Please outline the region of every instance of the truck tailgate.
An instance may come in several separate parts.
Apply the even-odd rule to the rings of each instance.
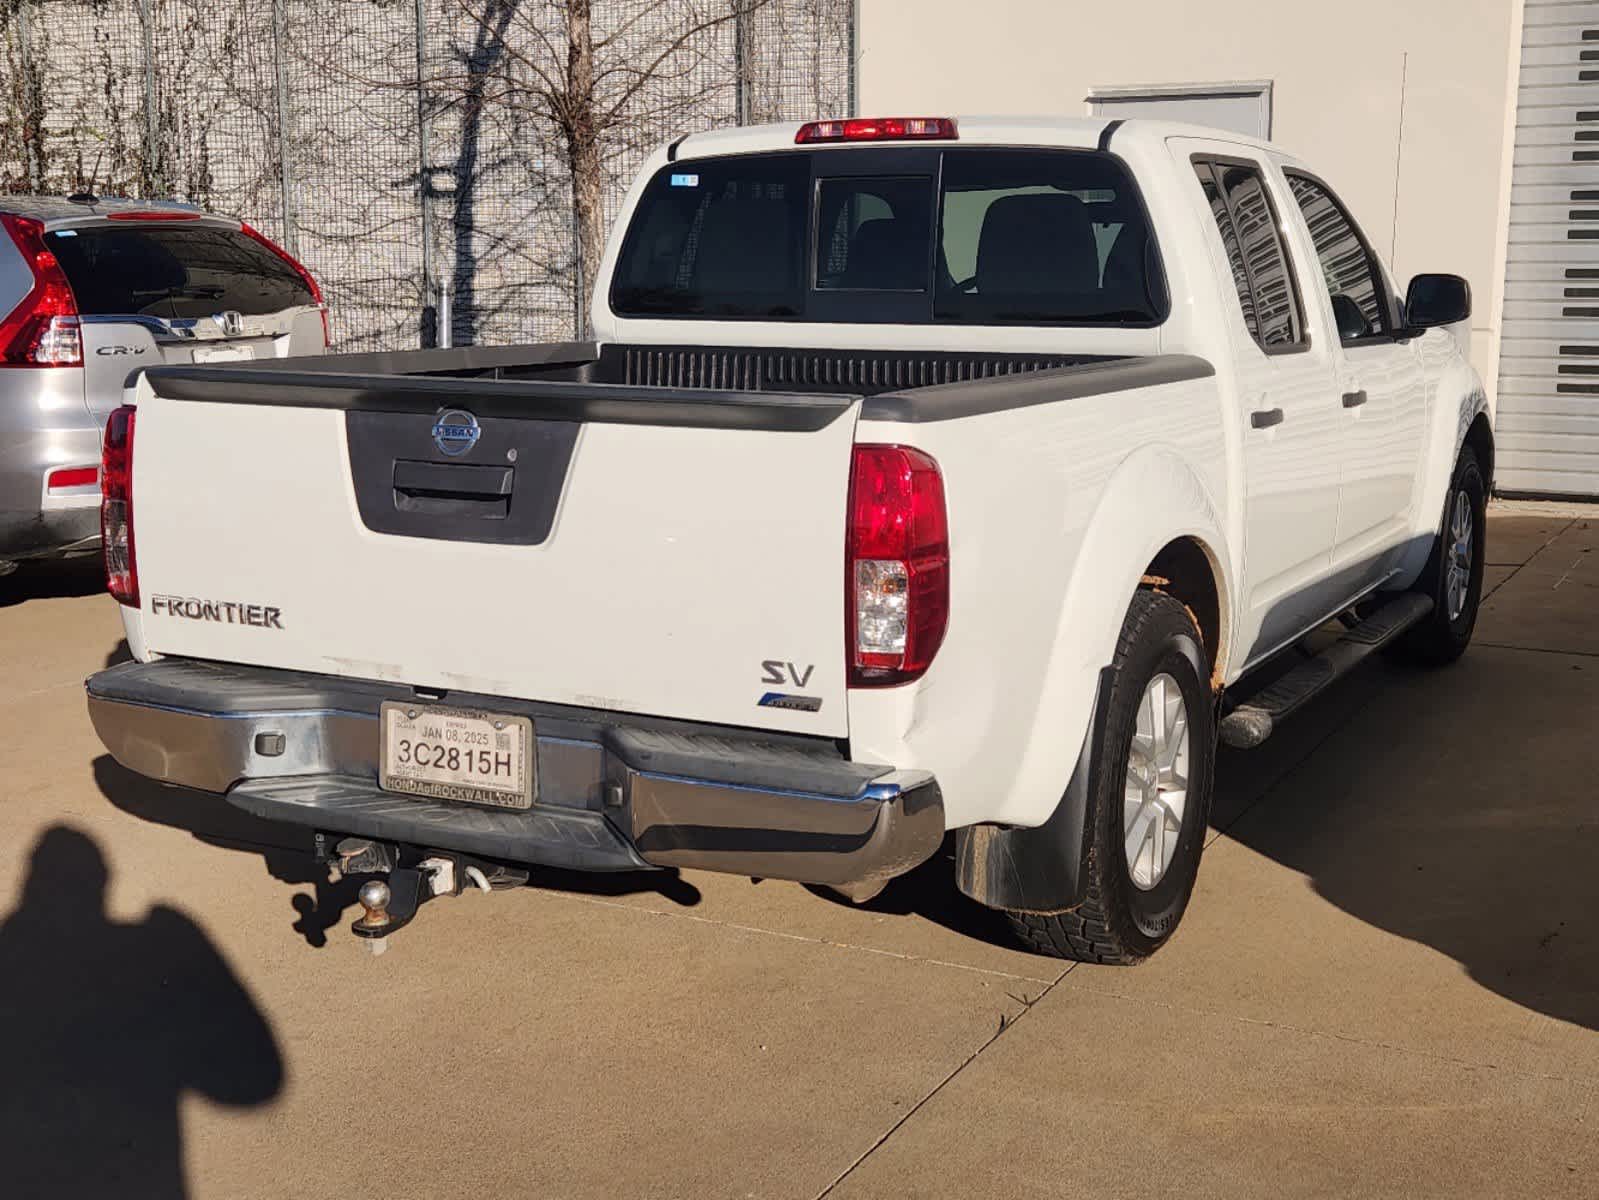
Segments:
[[[154,652],[685,719],[838,736],[846,735],[843,564],[848,477],[857,403],[853,398],[658,392],[618,387],[390,377],[379,388],[290,373],[156,371],[139,383],[132,504],[146,645]]]

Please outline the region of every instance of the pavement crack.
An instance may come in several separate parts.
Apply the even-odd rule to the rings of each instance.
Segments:
[[[1519,645],[1484,641],[1474,641],[1473,646],[1483,648],[1544,654],[1566,657],[1577,657],[1592,658],[1599,657],[1599,652],[1581,650]]]
[[[1521,571],[1542,553],[1551,547],[1559,537],[1576,524],[1576,519],[1567,519],[1565,523],[1552,533],[1540,546],[1514,567],[1508,575],[1481,597],[1481,601],[1487,599],[1510,583]],[[1505,565],[1488,563],[1484,565]]]
[[[1008,1020],[1002,1015],[998,1028],[926,1094],[897,1119],[816,1196],[814,1200],[824,1200],[916,1114],[1001,1037],[1019,1022],[1079,964],[1069,963],[1057,978],[1046,986],[1031,1003],[1023,1002],[1023,1010]]]
[[[754,926],[644,905],[627,904],[579,894],[550,890],[541,893],[550,897],[589,904],[636,914],[657,916],[709,925],[746,933],[759,934],[787,940],[848,950],[904,961],[920,963],[1025,983],[1040,984],[1052,987],[1063,975],[1051,979],[1025,975],[934,958],[803,934]]]

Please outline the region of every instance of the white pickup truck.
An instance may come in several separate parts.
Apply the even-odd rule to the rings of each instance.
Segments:
[[[1439,664],[1463,652],[1476,620],[1494,442],[1483,389],[1448,328],[1469,316],[1469,289],[1456,275],[1417,276],[1402,302],[1370,244],[1327,183],[1273,146],[1210,130],[1137,121],[910,118],[819,122],[692,135],[654,153],[621,211],[592,306],[593,343],[374,354],[145,371],[108,426],[103,471],[107,565],[134,659],[87,681],[94,726],[120,763],[271,819],[310,827],[347,869],[389,872],[394,888],[368,886],[358,932],[397,928],[431,890],[519,877],[534,864],[598,871],[691,867],[822,884],[863,899],[954,840],[957,883],[1042,952],[1112,963],[1145,958],[1173,933],[1192,891],[1206,829],[1217,741],[1252,746],[1317,689],[1379,646]],[[1340,616],[1346,634],[1284,674],[1273,657]]]

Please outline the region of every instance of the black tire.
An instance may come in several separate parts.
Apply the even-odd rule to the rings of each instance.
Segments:
[[[1070,911],[1051,914],[1008,912],[1016,935],[1034,951],[1056,957],[1106,964],[1134,964],[1148,957],[1171,937],[1182,917],[1193,888],[1204,843],[1211,801],[1216,741],[1215,712],[1201,636],[1187,608],[1167,594],[1146,590],[1138,592],[1126,617],[1115,654],[1116,675],[1099,746],[1094,749],[1095,775],[1090,803],[1084,901]],[[1150,889],[1135,884],[1124,843],[1124,802],[1129,759],[1140,706],[1150,682],[1163,673],[1177,681],[1187,715],[1189,766],[1186,800],[1172,861]]]
[[[1486,539],[1486,510],[1487,488],[1474,450],[1469,446],[1463,448],[1454,470],[1446,497],[1439,532],[1426,564],[1412,590],[1430,596],[1435,603],[1432,612],[1393,644],[1393,658],[1434,667],[1453,663],[1464,653],[1472,638],[1481,599]],[[1471,559],[1462,611],[1451,618],[1448,588],[1451,520],[1460,496],[1464,495],[1472,518]]]

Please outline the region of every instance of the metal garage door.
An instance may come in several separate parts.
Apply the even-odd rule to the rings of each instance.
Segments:
[[[1499,383],[1497,480],[1500,491],[1599,496],[1599,2],[1526,0]]]

